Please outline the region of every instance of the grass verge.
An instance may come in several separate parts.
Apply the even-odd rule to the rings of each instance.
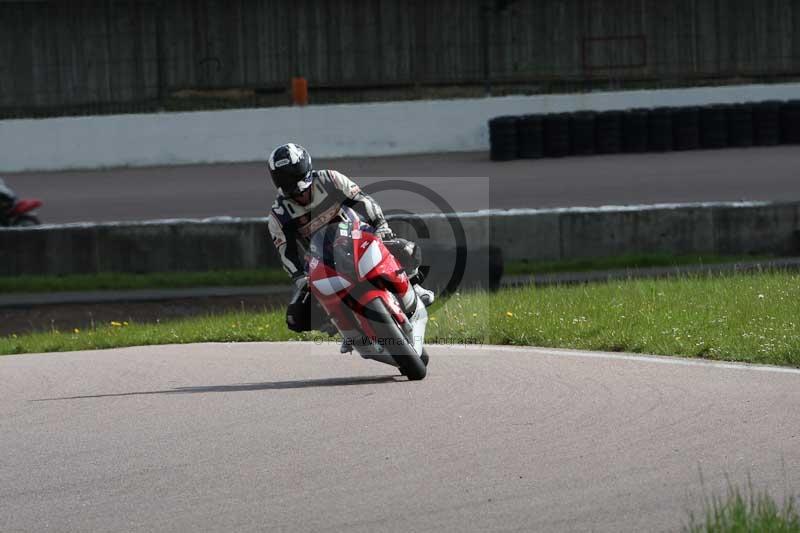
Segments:
[[[0,277],[0,293],[24,293],[110,290],[158,289],[227,286],[251,286],[288,284],[288,278],[281,269],[247,270],[140,274],[106,273],[85,275]],[[714,256],[708,255],[674,256],[666,254],[642,254],[600,259],[544,262],[515,261],[505,265],[505,274],[512,275],[569,272],[578,272],[617,269],[728,263],[768,259],[764,256]]]
[[[104,273],[85,275],[0,277],[0,293],[27,293],[106,290],[165,289],[201,287],[228,286],[250,286],[288,284],[287,274],[281,269],[255,270],[220,271],[200,272],[181,272],[142,274]]]
[[[755,493],[751,487],[745,495],[737,488],[730,485],[726,498],[714,497],[711,502],[706,502],[706,506],[704,521],[698,522],[694,516],[690,516],[689,525],[683,529],[688,533],[744,533],[748,532],[771,533],[800,533],[800,517],[795,507],[795,498],[791,496],[787,497],[783,505],[779,506],[774,499],[765,492]]]
[[[428,329],[428,342],[478,343],[537,346],[689,356],[713,359],[800,367],[800,274],[781,272],[720,276],[697,276],[663,280],[636,280],[578,286],[510,289],[492,293],[473,293],[454,296],[432,314]],[[295,335],[286,329],[282,312],[238,313],[155,324],[112,323],[89,331],[51,332],[0,338],[0,354],[79,350],[151,344],[315,339],[315,334]]]
[[[800,366],[800,274],[786,272],[705,276],[696,275],[662,280],[633,280],[575,286],[526,287],[492,294],[467,294],[451,299],[436,315],[428,332],[430,338],[474,338],[492,344],[524,345],[688,356],[756,363]]]
[[[506,264],[504,270],[505,275],[544,274],[548,273],[579,272],[657,267],[670,267],[694,265],[707,265],[767,260],[774,257],[745,255],[729,256],[707,255],[690,255],[676,256],[668,254],[634,254],[604,258],[561,261],[513,261]]]

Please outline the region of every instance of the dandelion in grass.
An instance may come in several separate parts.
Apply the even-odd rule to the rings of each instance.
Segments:
[[[123,324],[119,322],[115,321],[111,321],[110,324],[113,327],[117,328],[122,327]]]

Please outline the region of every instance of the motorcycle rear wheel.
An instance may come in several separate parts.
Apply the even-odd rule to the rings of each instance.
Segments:
[[[398,365],[401,372],[411,380],[420,380],[426,378],[427,368],[422,359],[404,333],[402,329],[389,311],[381,298],[376,298],[367,304],[372,328],[379,339],[384,339],[386,345],[392,349],[386,349]],[[386,342],[392,339],[392,343]]]

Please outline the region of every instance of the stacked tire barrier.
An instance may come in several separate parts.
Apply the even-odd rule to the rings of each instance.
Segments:
[[[781,102],[773,101],[768,101],[754,105],[754,112],[753,116],[754,126],[754,136],[755,144],[759,146],[773,146],[781,143],[781,128],[780,124],[781,106]]]
[[[597,154],[608,154],[619,153],[622,149],[622,135],[623,113],[618,111],[609,111],[596,114],[595,121],[595,141]]]
[[[800,100],[786,103],[782,108],[781,117],[782,122],[781,127],[783,135],[782,142],[786,144],[800,144]]]
[[[673,148],[680,151],[698,149],[700,146],[700,109],[697,107],[688,107],[684,108],[677,108],[673,113]]]
[[[544,118],[540,115],[528,115],[520,117],[518,124],[517,134],[518,156],[521,158],[540,158],[544,156],[544,147],[543,143],[544,135]]]
[[[591,112],[579,112],[571,115],[569,121],[569,133],[571,141],[571,146],[570,153],[573,155],[593,155],[595,151],[595,113]]]
[[[570,154],[570,117],[568,113],[560,114],[546,115],[544,121],[544,134],[543,143],[545,156],[550,157],[563,157]]]
[[[753,109],[752,104],[738,104],[729,107],[727,110],[728,134],[728,144],[732,147],[746,147],[753,146],[754,142],[754,132]]]
[[[670,151],[673,147],[673,120],[674,108],[656,108],[651,110],[648,115],[648,149],[653,152]]]
[[[648,148],[648,111],[645,109],[635,109],[625,112],[623,118],[623,129],[622,133],[623,137],[622,142],[623,148],[623,152],[632,153],[637,153],[646,152]]]
[[[491,156],[491,160],[501,161],[514,159],[518,157],[517,131],[518,118],[514,116],[500,116],[489,121]]]
[[[707,149],[718,149],[728,147],[728,106],[722,105],[712,105],[700,109],[701,147]]]
[[[497,161],[505,161],[520,158],[563,157],[571,155],[581,155],[678,151],[703,149],[741,148],[753,146],[773,146],[781,144],[800,144],[800,100],[730,104],[717,104],[700,107],[663,107],[600,112],[584,111],[565,113],[496,117],[489,121],[490,159]]]

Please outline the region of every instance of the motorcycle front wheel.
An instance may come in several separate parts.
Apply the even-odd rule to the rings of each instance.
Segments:
[[[395,320],[392,314],[388,309],[381,298],[376,298],[367,304],[369,320],[376,337],[380,339],[387,351],[399,366],[401,372],[411,380],[420,380],[425,378],[427,373],[427,367],[403,331],[401,327]]]

